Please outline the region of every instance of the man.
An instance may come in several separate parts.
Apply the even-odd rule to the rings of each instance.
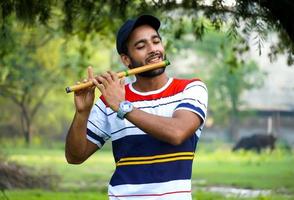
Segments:
[[[156,69],[151,71],[136,75],[136,81],[125,86],[123,81],[118,79],[116,73],[110,72],[94,77],[92,68],[88,68],[88,77],[100,91],[102,95],[93,107],[94,95],[94,88],[89,88],[75,93],[75,99],[76,112],[66,140],[66,158],[69,163],[78,164],[84,161],[97,150],[101,148],[108,139],[112,140],[113,153],[116,164],[116,168],[109,185],[108,194],[110,199],[163,199],[186,200],[191,199],[191,181],[192,163],[197,142],[200,136],[206,116],[208,96],[206,86],[199,79],[185,80],[170,78],[165,74],[165,68]],[[125,66],[132,68],[152,63],[163,61],[165,57],[164,49],[158,30],[160,26],[160,20],[150,15],[143,15],[134,20],[129,20],[122,26],[117,35],[117,50]]]

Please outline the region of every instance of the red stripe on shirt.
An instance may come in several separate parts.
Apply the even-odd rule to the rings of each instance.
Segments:
[[[100,96],[101,101],[105,104],[106,107],[110,107],[109,106],[103,95]]]
[[[188,84],[194,81],[202,81],[199,79],[192,79],[188,80],[180,79],[174,79],[172,82],[166,89],[159,93],[155,94],[146,95],[142,95],[135,93],[130,89],[130,84],[126,85],[125,90],[126,88],[126,94],[127,100],[131,102],[149,100],[154,100],[166,97],[172,96],[183,91]]]
[[[157,194],[142,194],[126,195],[113,195],[109,194],[109,197],[133,197],[148,196],[162,196],[171,194],[186,193],[191,193],[191,190],[186,190],[188,191],[179,191],[169,192]]]
[[[141,95],[133,92],[130,88],[130,84],[128,84],[125,86],[126,96],[126,100],[130,101],[131,102],[149,100],[154,100],[166,97],[172,96],[183,91],[188,84],[195,81],[201,81],[200,79],[196,78],[194,79],[173,79],[172,83],[164,90],[162,92],[155,94],[145,95]],[[101,95],[100,98],[107,108],[109,106],[107,102],[104,97],[104,96]]]

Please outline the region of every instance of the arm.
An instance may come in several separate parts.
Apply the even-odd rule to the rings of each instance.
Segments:
[[[152,136],[162,141],[175,145],[179,145],[194,134],[196,130],[202,123],[202,119],[197,115],[189,111],[183,110],[179,110],[175,111],[172,117],[163,117],[147,113],[138,109],[134,109],[134,110],[127,114],[126,117],[127,119],[142,130]]]
[[[86,136],[87,126],[87,122],[94,99],[95,96],[94,91],[95,88],[88,88],[74,93],[74,99],[76,111],[73,121],[69,130],[66,138],[65,151],[65,156],[68,163],[73,164],[79,164],[83,162],[98,149],[98,146],[94,144],[87,140]],[[88,79],[93,78],[93,72],[91,66],[88,69]]]
[[[91,142],[86,138],[87,122],[89,114],[85,113],[85,114],[77,112],[76,111],[73,121],[69,130],[66,138],[65,155],[68,163],[73,164],[79,164],[83,162],[98,149],[97,145]]]
[[[92,134],[96,134],[96,137],[100,138],[100,141],[95,141],[94,137],[91,140],[87,138],[87,124],[89,117],[93,116],[93,123],[103,125],[106,123],[103,119],[98,117],[102,113],[97,113],[97,109],[93,109],[92,108],[95,96],[94,91],[95,87],[89,88],[79,91],[75,92],[75,99],[76,112],[71,126],[68,132],[66,140],[65,155],[68,162],[72,164],[79,164],[83,162],[104,144],[100,144],[108,138],[103,137],[103,134],[97,134],[97,132],[88,127],[90,131],[93,131]],[[118,97],[124,97],[125,94],[123,81],[117,80],[108,85],[104,84],[108,89],[107,96],[111,99],[118,99]],[[92,68],[88,68],[88,79],[94,82],[101,92],[105,90],[104,86],[96,81],[105,76],[105,75],[98,76],[94,78]],[[90,114],[91,108],[93,112]]]

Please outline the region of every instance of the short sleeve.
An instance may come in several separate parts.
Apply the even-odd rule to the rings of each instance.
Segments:
[[[108,128],[107,116],[106,107],[102,100],[100,99],[99,99],[92,108],[87,124],[87,139],[96,144],[100,149],[110,137],[110,136],[107,132],[109,131]]]
[[[178,110],[182,109],[184,110],[188,110],[198,115],[203,121],[202,125],[204,124],[206,117],[207,111],[208,97],[208,93],[206,85],[201,81],[197,80],[192,82],[187,85],[183,91],[183,96],[182,100],[175,109],[175,111]]]

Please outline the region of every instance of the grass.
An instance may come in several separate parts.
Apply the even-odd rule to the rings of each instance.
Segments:
[[[12,191],[7,191],[6,194],[9,200],[99,200],[106,200],[108,199],[106,195],[106,194],[95,192],[87,191],[89,192],[80,192],[76,191],[72,192],[57,192],[38,190],[14,190]],[[5,198],[2,193],[2,198],[4,199]],[[0,198],[1,200],[1,196],[0,194]]]
[[[56,192],[40,190],[10,190],[5,193],[9,200],[65,200],[108,200],[107,194],[105,193],[89,191],[66,191],[68,192],[62,191]],[[278,195],[265,196],[261,196],[253,198],[228,197],[216,193],[212,193],[200,191],[192,195],[194,200],[293,200],[294,198],[290,196]],[[6,199],[3,195],[0,194],[0,199]]]
[[[259,155],[251,152],[243,152],[233,153],[225,149],[213,151],[209,152],[200,148],[196,155],[193,167],[193,199],[199,199],[203,200],[214,199],[243,199],[239,197],[226,197],[220,194],[208,192],[200,189],[209,186],[231,186],[243,188],[260,189],[269,189],[273,191],[270,196],[262,196],[254,198],[247,198],[245,199],[260,200],[294,199],[294,155],[278,149],[273,152],[266,151]],[[10,190],[6,192],[10,200],[25,199],[36,199],[40,200],[51,199],[60,199],[64,200],[69,199],[107,199],[107,185],[115,166],[112,156],[112,152],[108,150],[102,150],[94,155],[82,165],[70,165],[65,162],[63,149],[25,148],[13,148],[12,147],[1,150],[6,154],[8,159],[23,164],[34,167],[38,171],[49,170],[59,174],[62,178],[56,191],[30,190]]]
[[[200,152],[198,158],[196,155],[196,164],[194,165],[193,174],[194,179],[201,179],[205,180],[207,185],[229,185],[238,187],[253,188],[272,189],[277,191],[281,189],[285,189],[293,193],[294,193],[294,168],[292,167],[294,163],[294,154],[282,152],[280,149],[273,152],[264,152],[260,155],[252,152],[244,152],[232,153],[227,150],[221,150],[210,153]]]

